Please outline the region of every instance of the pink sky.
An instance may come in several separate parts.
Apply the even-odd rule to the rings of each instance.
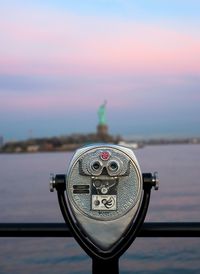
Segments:
[[[118,131],[117,123],[112,119],[123,120],[122,131],[130,132],[129,121],[125,126],[124,121],[130,119],[130,116],[140,117],[141,124],[156,122],[158,129],[163,126],[161,116],[169,127],[172,120],[173,128],[178,128],[174,121],[182,120],[182,131],[186,131],[184,119],[188,120],[187,124],[196,127],[197,119],[200,115],[199,111],[200,97],[199,85],[200,71],[200,35],[198,24],[190,22],[181,23],[176,20],[163,19],[155,20],[141,20],[116,16],[102,16],[102,14],[89,15],[64,9],[56,9],[33,6],[28,8],[24,3],[24,7],[5,7],[1,10],[0,21],[1,42],[0,47],[0,91],[1,125],[6,124],[15,130],[15,125],[11,125],[17,116],[19,121],[23,115],[30,117],[29,124],[38,124],[37,120],[39,115],[62,120],[65,116],[70,117],[70,113],[76,112],[76,119],[82,124],[82,120],[92,120],[87,123],[88,127],[97,123],[96,111],[99,105],[107,98],[110,118],[113,122],[114,132]],[[7,128],[1,126],[0,134],[6,134]],[[13,117],[7,124],[3,119],[8,116]],[[77,131],[78,129],[71,124],[70,131]],[[152,105],[157,105],[150,109],[150,116],[147,110]],[[23,122],[22,127],[30,127]]]
[[[1,61],[0,66],[0,72],[4,73],[60,75],[71,74],[127,73],[131,71],[168,73],[200,73],[200,35],[191,33],[187,30],[175,28],[164,25],[158,25],[151,23],[126,22],[112,19],[111,23],[108,19],[102,22],[101,18],[78,17],[72,14],[65,13],[60,15],[50,13],[43,18],[41,14],[33,10],[31,18],[22,11],[17,13],[14,19],[7,18],[1,18],[0,28],[2,39],[6,42],[1,45],[0,56]]]

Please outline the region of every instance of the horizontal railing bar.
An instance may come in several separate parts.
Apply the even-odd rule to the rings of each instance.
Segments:
[[[70,237],[72,236],[70,231],[68,227],[65,223],[0,223],[0,237]]]
[[[68,227],[65,223],[0,223],[0,237],[73,237]],[[144,223],[137,237],[200,237],[200,222],[175,222],[171,223],[167,222],[147,222],[149,223]]]
[[[155,223],[144,223],[140,232],[138,236],[141,237],[200,237],[200,222],[157,222]]]

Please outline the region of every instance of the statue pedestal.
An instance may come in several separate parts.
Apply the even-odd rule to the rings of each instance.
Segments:
[[[108,126],[107,125],[103,125],[99,124],[97,127],[97,135],[100,137],[104,137],[108,135]]]

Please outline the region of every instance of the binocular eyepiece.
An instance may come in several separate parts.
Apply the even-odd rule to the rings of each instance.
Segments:
[[[117,175],[120,171],[121,166],[122,168],[122,163],[120,163],[120,161],[116,159],[117,160],[113,160],[106,162],[106,166],[103,161],[98,160],[94,160],[91,164],[91,174],[95,174],[96,176],[96,172],[99,176],[101,174],[104,168],[105,168],[105,173],[107,170],[107,172],[110,176],[115,175]]]
[[[158,189],[158,180],[156,174],[146,173],[142,174],[137,160],[132,150],[118,145],[111,145],[101,144],[88,146],[78,149],[73,156],[66,174],[53,176],[51,180],[50,187],[51,191],[57,189],[59,203],[64,219],[70,228],[75,238],[88,255],[100,259],[107,260],[111,258],[119,258],[130,245],[136,237],[139,230],[144,221],[149,204],[151,188]]]

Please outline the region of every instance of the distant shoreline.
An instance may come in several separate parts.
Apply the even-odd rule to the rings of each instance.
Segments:
[[[61,137],[57,137],[37,139],[30,139],[25,141],[11,142],[5,143],[0,149],[0,153],[11,153],[15,154],[24,153],[50,152],[67,152],[74,151],[79,148],[88,144],[95,143],[109,143],[118,144],[132,149],[136,149],[152,145],[170,145],[193,144],[200,144],[200,137],[196,138],[171,138],[173,139],[165,138],[156,139],[132,140],[126,140],[120,137],[113,137],[109,136],[109,138],[101,141],[96,138],[91,138],[91,135],[84,136],[82,135],[77,135],[75,136]],[[90,136],[90,138],[87,137]]]

